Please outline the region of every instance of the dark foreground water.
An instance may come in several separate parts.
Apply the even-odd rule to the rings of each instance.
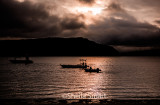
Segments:
[[[26,65],[24,64],[13,64],[9,62],[10,58],[0,58],[0,99],[36,99],[40,98],[69,99],[112,99],[131,100],[131,99],[135,100],[144,99],[142,100],[149,99],[160,99],[160,57],[30,57],[35,63]],[[62,68],[59,64],[78,64],[81,58],[87,59],[87,63],[91,66],[96,68],[99,67],[103,71],[100,73],[88,73],[81,69],[75,68],[77,69],[72,69]]]

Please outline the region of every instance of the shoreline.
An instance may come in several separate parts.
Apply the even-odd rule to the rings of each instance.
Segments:
[[[160,99],[153,99],[149,100],[151,99],[145,100],[118,100],[114,99],[110,100],[106,99],[65,99],[61,100],[49,98],[45,99],[0,99],[0,104],[3,105],[84,105],[88,104],[93,105],[160,105]]]

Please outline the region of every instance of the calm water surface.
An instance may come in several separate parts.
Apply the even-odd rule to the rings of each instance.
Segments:
[[[105,95],[105,98],[110,99],[160,99],[160,57],[33,57],[31,58],[35,63],[26,65],[24,64],[11,64],[8,60],[12,58],[0,58],[0,99],[13,98],[53,98],[60,99],[67,95],[88,94],[96,95],[98,94]],[[100,73],[88,73],[81,69],[77,68],[70,69],[66,68],[65,69],[60,66],[60,64],[78,64],[81,58],[87,59],[87,63],[91,66],[96,68],[99,67],[103,71]]]

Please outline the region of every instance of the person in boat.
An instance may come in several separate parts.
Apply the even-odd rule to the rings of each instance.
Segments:
[[[26,57],[26,61],[29,61],[29,57],[27,55]]]
[[[90,67],[90,70],[92,70],[92,67]]]
[[[82,66],[84,66],[84,62],[83,61]]]
[[[28,54],[25,54],[26,61],[29,61],[29,57]]]

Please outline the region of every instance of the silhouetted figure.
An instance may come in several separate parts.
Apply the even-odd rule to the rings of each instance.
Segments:
[[[82,64],[84,67],[84,62]]]
[[[27,56],[26,55],[26,60],[29,61],[29,57]]]

